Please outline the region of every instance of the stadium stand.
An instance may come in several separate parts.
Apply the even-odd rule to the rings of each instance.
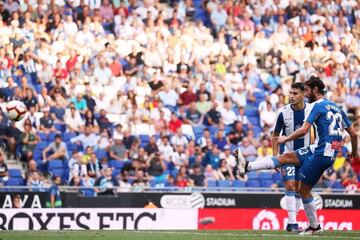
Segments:
[[[112,176],[117,180],[122,173],[127,173],[133,186],[223,187],[265,187],[275,189],[282,186],[280,173],[274,172],[251,173],[246,180],[236,175],[235,159],[226,151],[239,145],[246,148],[254,161],[261,157],[256,150],[260,147],[270,147],[270,136],[277,110],[288,102],[287,94],[290,84],[295,81],[303,82],[312,74],[318,74],[326,83],[328,97],[343,107],[352,119],[360,136],[360,1],[244,1],[192,0],[97,1],[98,5],[88,5],[83,1],[36,1],[4,1],[0,0],[0,89],[2,102],[18,99],[25,102],[29,112],[27,119],[16,126],[23,132],[25,123],[32,127],[30,132],[20,133],[2,112],[0,119],[0,141],[7,155],[5,164],[9,163],[9,178],[1,179],[0,183],[8,186],[29,185],[35,180],[49,182],[50,176],[61,176],[65,185],[90,187],[83,190],[85,196],[97,195],[90,186],[103,176],[104,169],[112,167]],[[359,184],[359,162],[345,163],[346,154],[351,150],[349,136],[344,136],[342,152],[335,161],[333,172],[324,177],[326,192]],[[39,177],[24,174],[30,160],[36,160]],[[64,150],[62,157],[50,160],[44,159],[43,150],[52,145],[49,154]],[[234,178],[229,173],[221,172],[225,179],[219,177],[219,161],[224,158]],[[53,145],[57,133],[62,137],[62,145]],[[13,168],[20,166],[11,159],[18,159],[23,165],[22,171]],[[41,113],[50,108],[49,120]],[[23,144],[33,136],[34,145]],[[216,136],[221,132],[224,142]],[[269,146],[261,145],[267,138]],[[154,144],[150,144],[153,135],[156,140]],[[190,103],[196,103],[191,111]],[[86,180],[91,175],[92,181]]]

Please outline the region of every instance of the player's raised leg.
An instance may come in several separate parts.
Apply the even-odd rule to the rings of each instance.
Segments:
[[[269,157],[269,158],[256,161],[252,162],[246,161],[241,152],[240,148],[237,148],[234,153],[238,163],[238,173],[243,176],[246,172],[253,171],[261,170],[274,169],[287,164],[292,164],[296,166],[300,166],[300,162],[295,153],[296,152],[289,152],[281,155],[277,157]]]

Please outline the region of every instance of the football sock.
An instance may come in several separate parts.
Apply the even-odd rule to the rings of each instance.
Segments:
[[[296,213],[297,215],[301,207],[302,203],[301,197],[299,193],[295,193],[296,207]]]
[[[260,170],[273,169],[280,166],[280,164],[277,158],[276,157],[272,157],[272,158],[262,160],[251,162],[249,162],[247,167],[247,171],[253,171]]]
[[[315,203],[313,198],[312,197],[310,198],[302,199],[302,200],[306,214],[307,218],[308,218],[310,227],[316,228],[319,225],[316,212]]]
[[[296,222],[296,205],[295,192],[293,191],[285,191],[285,201],[286,203],[289,220],[288,223],[293,224],[297,223]]]

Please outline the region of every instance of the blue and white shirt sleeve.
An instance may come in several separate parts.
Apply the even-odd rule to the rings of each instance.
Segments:
[[[307,122],[312,125],[315,122],[319,115],[321,111],[321,108],[318,103],[313,104],[315,105],[309,106],[312,107],[310,112],[306,119],[306,123]]]
[[[278,113],[276,120],[275,126],[274,128],[274,132],[276,133],[280,133],[283,128],[284,124],[284,119],[283,112],[280,110]]]

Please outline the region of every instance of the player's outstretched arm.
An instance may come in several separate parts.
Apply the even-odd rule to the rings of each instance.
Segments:
[[[312,125],[310,123],[306,122],[305,122],[302,127],[297,130],[288,136],[281,136],[277,138],[277,142],[280,144],[295,140],[300,138],[304,136],[308,133],[311,128]]]
[[[357,150],[358,144],[358,139],[356,131],[354,127],[353,126],[349,126],[351,127],[346,128],[346,130],[349,134],[351,139],[352,150],[351,157],[357,157],[358,155],[358,148]]]

